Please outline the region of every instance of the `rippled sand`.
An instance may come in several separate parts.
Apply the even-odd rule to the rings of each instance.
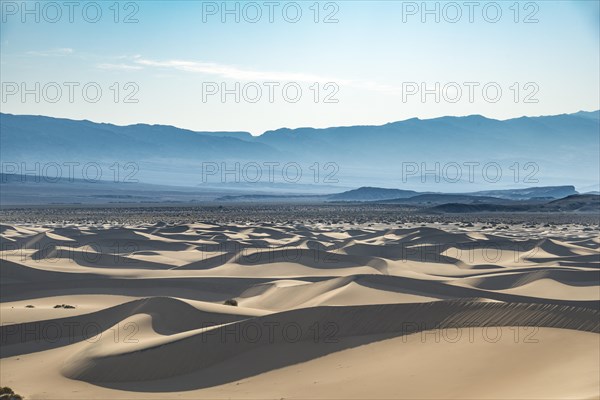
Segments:
[[[600,394],[600,274],[600,241],[597,230],[574,224],[558,228],[507,224],[501,228],[482,224],[308,224],[262,223],[94,225],[72,224],[51,225],[25,224],[1,225],[1,338],[0,383],[31,399],[240,398],[598,398]],[[222,304],[232,298],[238,306]]]

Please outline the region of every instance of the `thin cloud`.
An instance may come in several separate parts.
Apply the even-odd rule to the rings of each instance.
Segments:
[[[347,83],[350,81],[341,81],[337,79],[309,74],[299,73],[264,71],[258,71],[240,68],[221,64],[179,60],[157,61],[140,58],[135,60],[136,63],[144,66],[162,68],[169,68],[189,72],[220,76],[229,79],[245,81],[284,81],[307,82],[328,82]]]
[[[241,81],[261,81],[265,82],[274,81],[278,82],[282,81],[311,83],[318,82],[324,83],[331,82],[341,85],[377,92],[392,93],[396,93],[400,90],[395,86],[385,85],[370,81],[364,81],[341,79],[311,74],[289,72],[259,71],[241,68],[222,64],[192,61],[182,60],[173,60],[159,61],[147,59],[138,56],[132,61],[142,66],[148,67],[178,70],[187,72],[218,76],[223,78]]]
[[[119,64],[104,63],[97,66],[99,69],[110,70],[118,70],[122,71],[139,70],[143,69],[143,67],[136,65],[123,64]]]
[[[70,55],[74,53],[74,49],[70,48],[55,48],[57,49],[52,49],[44,51],[30,51],[26,52],[27,55],[34,56],[50,57],[51,56],[65,56]]]

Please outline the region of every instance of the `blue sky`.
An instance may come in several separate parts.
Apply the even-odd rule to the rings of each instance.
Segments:
[[[71,23],[68,9],[58,1],[58,8],[45,2],[27,2],[30,13],[24,13],[22,2],[2,1],[1,47],[2,112],[19,114],[38,114],[119,124],[144,123],[167,124],[197,130],[245,130],[256,134],[281,127],[381,124],[413,117],[478,114],[501,119],[530,115],[556,114],[599,109],[599,14],[597,1],[477,2],[471,10],[462,2],[429,2],[424,6],[434,13],[423,14],[423,2],[363,2],[359,1],[317,2],[272,2],[272,9],[263,2],[228,2],[226,7],[238,13],[222,15],[224,2],[169,1],[112,2],[98,2],[102,15],[96,18],[96,7],[90,2],[76,2]],[[34,93],[22,97],[24,87],[40,94],[37,100]],[[93,103],[95,90],[99,87],[102,92]],[[85,99],[84,86],[93,93]],[[133,23],[123,23],[128,14]],[[223,99],[222,89],[231,90]],[[70,102],[69,87],[74,88]]]

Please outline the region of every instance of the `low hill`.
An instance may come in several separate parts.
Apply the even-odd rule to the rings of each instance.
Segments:
[[[393,189],[374,187],[363,187],[329,196],[328,200],[333,201],[380,201],[390,203],[435,203],[439,204],[452,202],[457,203],[473,203],[482,202],[491,203],[498,202],[502,203],[502,200],[533,200],[540,201],[556,199],[560,199],[572,195],[578,194],[573,185],[565,185],[563,186],[547,186],[518,189],[507,189],[483,191],[464,193],[442,193],[420,192],[411,190]]]
[[[400,204],[430,205],[435,204],[457,203],[468,204],[489,204],[508,203],[512,203],[512,200],[508,200],[495,197],[458,194],[431,193],[429,194],[420,194],[409,198],[401,199],[394,199],[382,201],[381,203]]]
[[[567,185],[569,186],[557,186],[535,187],[520,189],[512,189],[498,190],[482,191],[471,193],[471,195],[480,196],[489,196],[507,199],[520,200],[525,200],[535,198],[547,198],[560,199],[572,195],[578,194],[574,186]]]
[[[567,211],[590,212],[600,212],[600,195],[588,194],[584,195],[573,195],[557,200],[552,201],[543,206],[544,210],[559,211]]]
[[[392,199],[405,199],[421,194],[418,192],[410,190],[393,189],[373,187],[363,187],[329,196],[328,200],[337,201],[376,201]]]
[[[450,213],[498,212],[577,212],[588,213],[592,212],[596,213],[600,212],[600,195],[573,195],[560,199],[541,204],[517,202],[507,203],[502,204],[498,203],[475,204],[473,203],[468,204],[464,203],[449,203],[437,205],[427,209],[428,211]]]

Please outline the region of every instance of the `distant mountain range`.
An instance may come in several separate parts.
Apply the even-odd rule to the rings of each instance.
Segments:
[[[207,204],[225,206],[238,203],[321,204],[373,204],[398,206],[428,212],[441,213],[542,211],[549,212],[596,212],[598,196],[590,194],[578,195],[573,186],[549,187],[538,187],[458,194],[452,193],[429,193],[372,187],[364,187],[339,193],[321,195],[309,194],[246,193],[242,190],[234,190],[227,188],[220,190],[139,183],[132,183],[45,177],[0,173],[0,206],[5,207],[40,205],[189,205]]]
[[[446,117],[424,120],[416,118],[379,126],[356,126],[319,129],[312,128],[280,129],[254,137],[247,132],[197,132],[170,126],[140,124],[125,126],[38,116],[0,114],[0,155],[5,173],[21,173],[14,165],[31,169],[36,162],[45,165],[49,163],[98,163],[108,177],[112,165],[136,164],[135,179],[147,183],[218,189],[224,187],[243,188],[247,191],[301,192],[320,194],[333,193],[332,187],[387,186],[422,192],[471,192],[506,188],[574,184],[578,187],[591,187],[598,184],[600,166],[598,158],[600,151],[600,113],[596,111],[540,117],[524,117],[500,121],[476,115],[461,117]],[[493,168],[484,174],[483,168],[488,163],[495,163]],[[471,177],[468,164],[473,168]],[[496,181],[498,166],[500,175]]]

